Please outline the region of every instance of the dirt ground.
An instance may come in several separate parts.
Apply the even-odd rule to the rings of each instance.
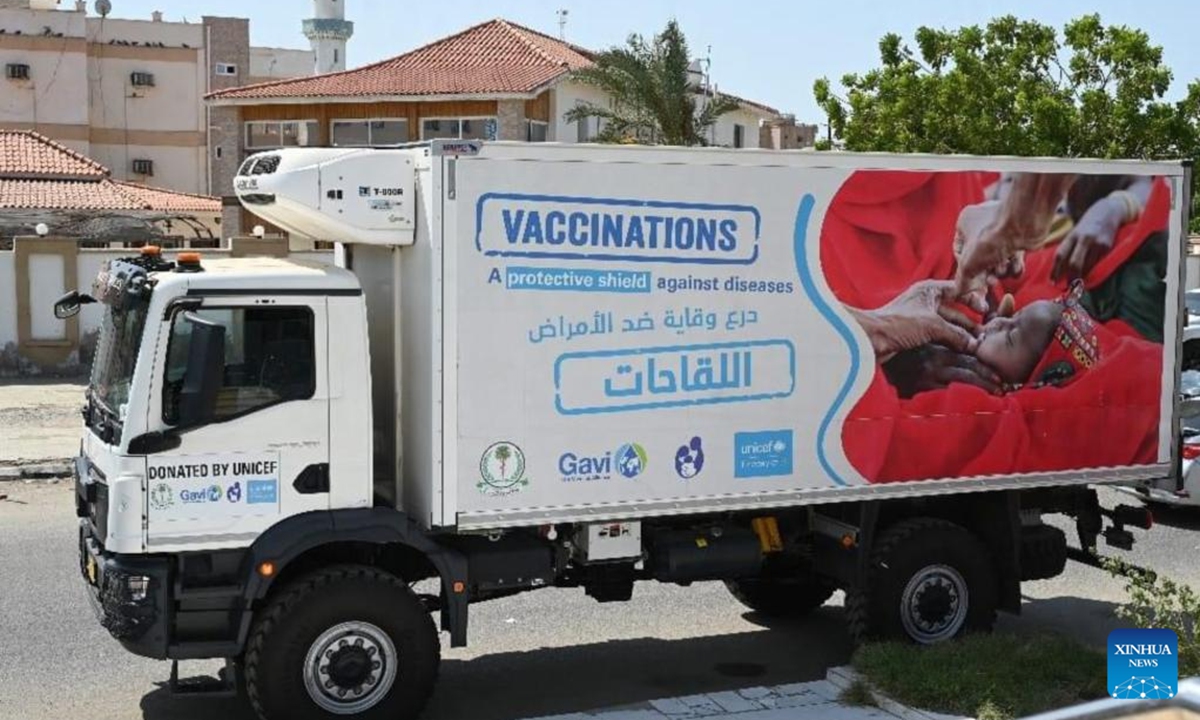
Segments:
[[[80,409],[83,405],[85,384],[81,381],[45,380],[0,380],[0,466],[69,458],[78,452],[81,420]]]

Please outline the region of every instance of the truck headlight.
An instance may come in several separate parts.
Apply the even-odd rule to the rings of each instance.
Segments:
[[[128,576],[126,579],[126,586],[130,600],[137,602],[141,602],[147,597],[150,578],[145,576]]]

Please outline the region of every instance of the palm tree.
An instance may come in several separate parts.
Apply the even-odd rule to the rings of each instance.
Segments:
[[[697,98],[702,89],[689,81],[689,56],[686,40],[676,21],[671,20],[662,33],[657,35],[648,44],[639,34],[630,35],[626,47],[615,47],[597,55],[592,66],[578,70],[573,75],[575,80],[603,91],[612,99],[610,108],[585,102],[565,114],[566,121],[574,122],[595,116],[603,121],[603,128],[595,139],[601,142],[635,142],[672,145],[705,145],[706,141],[704,133],[723,115],[740,108],[740,103],[732,98],[716,94],[706,97],[702,107],[697,108]]]
[[[495,451],[495,456],[500,464],[500,474],[501,478],[504,478],[506,474],[506,467],[508,459],[511,457],[511,453],[507,445],[499,445]]]

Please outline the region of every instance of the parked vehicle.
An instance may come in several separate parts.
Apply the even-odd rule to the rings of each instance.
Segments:
[[[1183,339],[1184,343],[1183,356],[1183,370],[1200,370],[1200,289],[1186,291],[1185,298],[1187,313]]]
[[[1138,507],[1102,508],[1090,484],[1166,479],[1174,469],[1174,403],[1179,332],[1168,322],[1178,311],[1186,167],[1180,163],[807,153],[437,141],[394,149],[287,149],[251,155],[235,180],[244,207],[289,232],[340,242],[338,267],[269,258],[213,259],[148,251],[105,267],[90,296],[70,292],[55,308],[64,317],[92,300],[103,304],[104,320],[90,385],[76,479],[81,570],[102,625],[132,653],[159,659],[222,658],[262,718],[416,717],[432,689],[440,655],[432,610],[455,648],[466,643],[470,604],[545,587],[579,587],[599,602],[629,600],[635,581],[725,581],[739,600],[764,615],[805,613],[843,587],[852,634],[933,643],[992,626],[996,611],[1020,612],[1020,581],[1057,575],[1068,557],[1066,536],[1041,518],[1058,513],[1075,518],[1082,559],[1092,558],[1099,540],[1127,549],[1149,515]],[[1002,173],[1065,189],[1076,175],[1103,189],[1095,210],[1122,214],[1106,268],[1132,268],[1150,249],[1170,258],[1161,325],[1139,336],[1084,310],[1084,290],[1050,280],[1055,238],[1029,236],[1023,275],[1005,280],[1031,301],[972,339],[948,308],[955,262],[977,250],[976,235],[950,247],[965,218],[1009,206],[994,182]],[[440,592],[418,596],[412,586],[436,578]]]
[[[1145,481],[1119,489],[1154,504],[1179,507],[1200,507],[1200,457],[1200,370],[1185,370],[1181,376],[1181,403],[1178,471],[1172,477]],[[1189,292],[1189,303],[1194,295]]]

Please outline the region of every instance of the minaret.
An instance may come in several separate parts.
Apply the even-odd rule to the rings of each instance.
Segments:
[[[314,18],[303,20],[303,33],[310,41],[315,57],[315,75],[345,70],[346,66],[346,45],[353,32],[353,23],[345,20],[344,0],[313,0]]]

